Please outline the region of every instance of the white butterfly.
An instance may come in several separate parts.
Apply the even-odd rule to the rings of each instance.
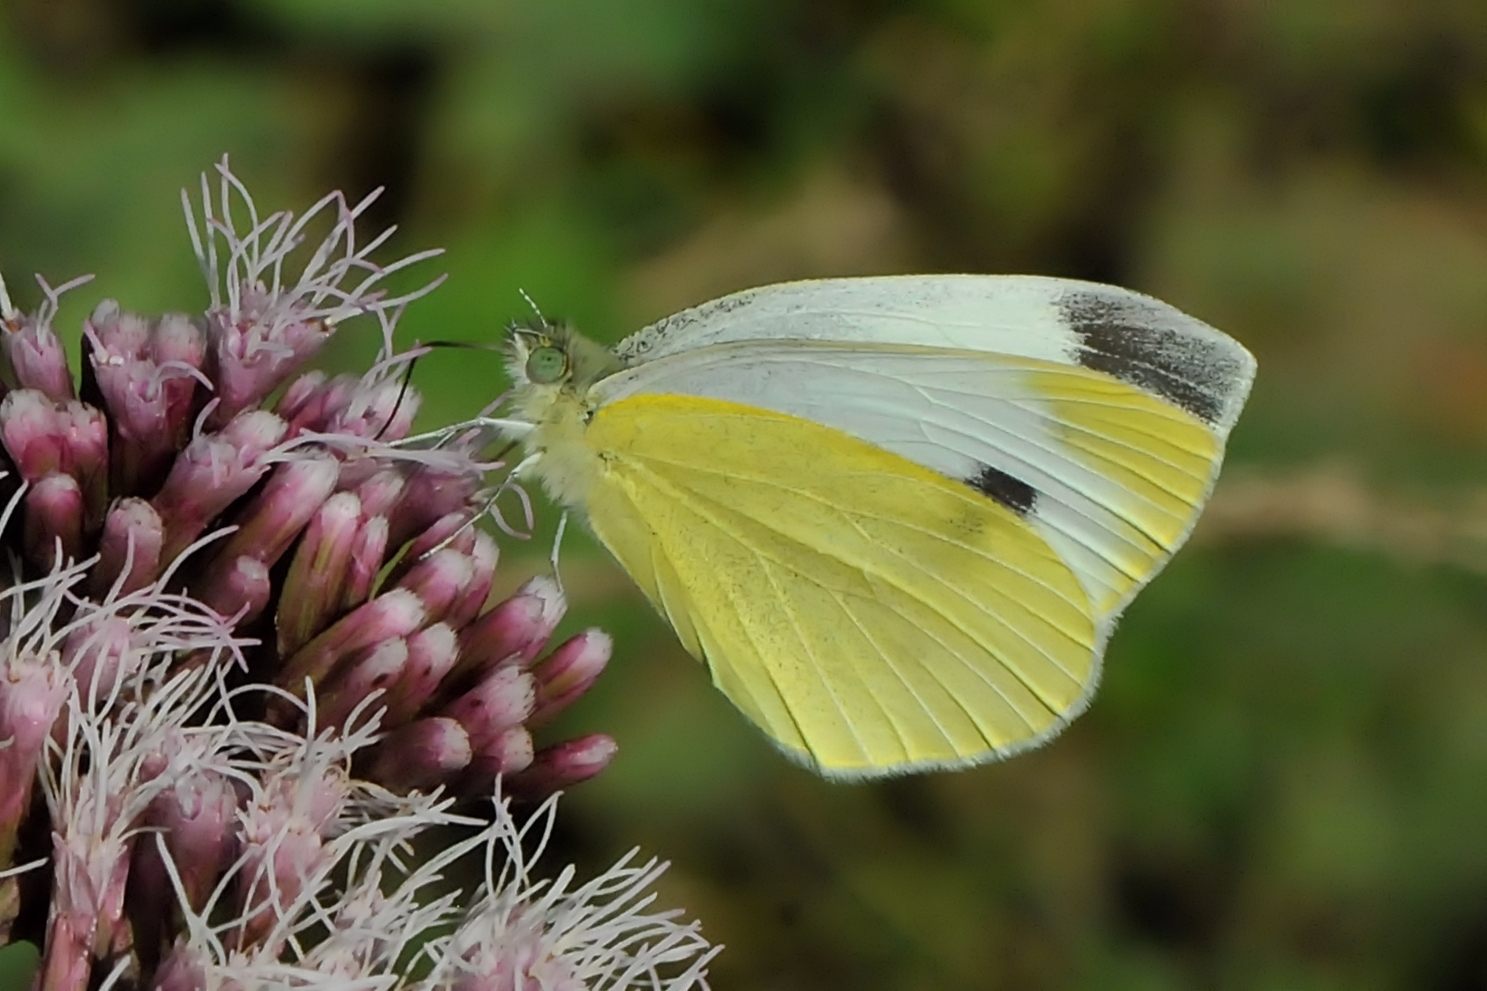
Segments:
[[[579,511],[729,698],[787,753],[827,775],[853,777],[973,764],[1037,746],[1085,708],[1097,682],[1103,648],[1121,610],[1185,540],[1216,479],[1225,443],[1254,378],[1254,359],[1233,339],[1153,298],[1105,285],[1037,277],[921,276],[798,282],[737,293],[664,319],[608,351],[565,327],[516,328],[508,341],[515,410],[531,473],[559,500]]]

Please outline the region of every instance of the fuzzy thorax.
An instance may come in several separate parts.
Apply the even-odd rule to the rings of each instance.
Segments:
[[[530,383],[518,390],[515,405],[520,417],[535,427],[523,440],[526,456],[533,459],[523,473],[537,478],[551,497],[567,507],[580,510],[593,486],[600,466],[596,455],[585,442],[584,433],[591,408],[584,399],[564,388]]]

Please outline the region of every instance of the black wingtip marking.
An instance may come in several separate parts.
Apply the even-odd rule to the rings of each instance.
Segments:
[[[1190,319],[1154,301],[1144,305],[1140,298],[1128,300],[1087,293],[1072,293],[1059,301],[1061,315],[1081,341],[1075,358],[1084,368],[1099,371],[1155,394],[1213,425],[1225,415],[1225,396],[1241,373],[1235,356],[1224,352],[1216,342],[1180,330],[1175,321]]]
[[[1000,504],[1021,516],[1027,516],[1032,510],[1037,498],[1036,490],[1025,482],[989,465],[980,464],[978,473],[964,480],[966,484],[988,496]]]

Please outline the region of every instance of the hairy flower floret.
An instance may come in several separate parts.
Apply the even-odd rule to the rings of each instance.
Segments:
[[[422,251],[385,266],[370,257],[392,235],[391,228],[364,244],[357,244],[356,222],[378,196],[377,190],[352,206],[340,192],[328,194],[298,218],[285,211],[261,217],[251,195],[223,164],[215,197],[208,178],[202,177],[200,225],[189,197],[182,193],[196,255],[211,288],[211,305],[207,312],[209,365],[220,405],[212,415],[221,423],[274,390],[321,347],[341,321],[363,313],[391,313],[434,288],[437,282],[405,295],[389,297],[380,287],[390,274],[438,254],[437,250]],[[293,259],[321,215],[332,216],[329,230],[298,267]],[[246,215],[247,227],[240,235],[234,217],[239,211]]]
[[[272,927],[249,939],[253,909],[238,914],[188,909],[184,929],[157,972],[160,991],[192,991],[209,988],[402,988],[437,991],[492,988],[508,991],[619,991],[633,988],[657,991],[707,991],[707,966],[720,948],[710,945],[695,922],[682,921],[678,912],[654,910],[653,884],[667,866],[652,860],[637,864],[633,852],[594,879],[579,884],[570,865],[549,882],[536,876],[535,867],[553,827],[555,797],[522,822],[498,793],[492,819],[486,824],[452,811],[448,802],[413,796],[379,802],[370,794],[348,804],[378,813],[312,845],[287,831],[265,831],[262,841],[283,856],[313,846],[301,876],[276,892],[279,911]],[[409,843],[426,830],[466,833],[421,861],[407,858]],[[466,876],[480,859],[486,864],[475,892],[451,890],[451,879]]]
[[[225,672],[240,664],[242,643],[223,619],[191,598],[169,592],[159,584],[97,603],[74,595],[84,576],[76,568],[61,572],[44,584],[14,587],[6,593],[13,608],[31,604],[5,643],[8,650],[51,668],[53,680],[66,687],[66,702],[51,724],[45,754],[37,761],[41,788],[52,825],[52,888],[42,973],[43,988],[85,987],[94,959],[113,955],[131,946],[126,917],[130,860],[147,810],[174,776],[161,773],[158,763],[183,750],[177,744],[184,733],[204,739],[222,736],[222,723],[187,730],[184,717],[210,705]],[[182,652],[200,659],[194,667],[174,663]]]
[[[611,655],[608,636],[591,629],[553,647],[549,642],[567,604],[555,580],[538,578],[493,604],[498,541],[478,525],[487,516],[511,533],[497,501],[514,494],[531,529],[530,504],[508,481],[492,490],[481,424],[411,435],[420,400],[407,375],[418,349],[399,353],[393,344],[398,315],[440,280],[398,296],[385,288],[389,276],[437,252],[422,252],[385,265],[372,257],[393,232],[362,241],[355,225],[373,200],[326,196],[304,214],[262,213],[224,161],[186,208],[192,244],[211,289],[205,311],[148,316],[103,299],[82,326],[82,376],[74,378],[54,326],[59,295],[87,280],[49,287],[36,313],[18,311],[0,280],[0,923],[0,943],[25,936],[43,944],[40,989],[72,991],[116,981],[169,988],[292,986],[379,974],[368,986],[391,986],[417,953],[413,934],[459,918],[456,902],[427,890],[451,859],[408,869],[409,838],[432,825],[478,825],[462,812],[497,787],[529,803],[600,772],[615,754],[614,740],[598,734],[541,745],[533,734],[592,685]],[[377,329],[381,353],[365,374],[330,377],[303,367],[327,339],[356,318]]]
[[[696,922],[682,922],[678,911],[652,911],[655,896],[650,887],[668,866],[654,859],[639,863],[633,849],[600,876],[578,884],[574,867],[567,867],[551,880],[537,878],[532,871],[550,837],[557,806],[552,798],[520,827],[503,808],[488,832],[485,881],[480,895],[451,934],[430,944],[428,952],[435,964],[423,988],[441,991],[620,991],[631,988],[674,991],[706,987],[706,966],[720,948],[709,946]]]

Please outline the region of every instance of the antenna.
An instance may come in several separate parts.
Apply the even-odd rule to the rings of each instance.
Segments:
[[[518,291],[522,297],[532,309],[542,327],[546,329],[549,325],[540,309],[528,293],[523,289],[518,288]]]

